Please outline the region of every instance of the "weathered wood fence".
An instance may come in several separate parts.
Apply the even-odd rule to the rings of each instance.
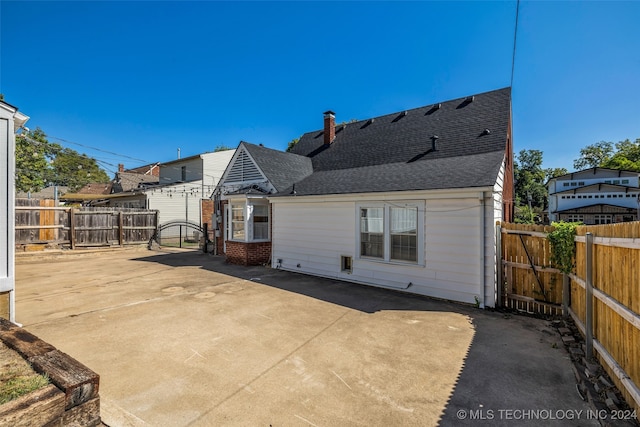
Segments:
[[[546,236],[554,227],[502,223],[499,227],[498,239],[502,255],[501,266],[498,270],[503,306],[533,313],[571,316],[584,335],[593,337],[592,344],[594,352],[624,395],[628,403],[640,410],[640,313],[640,234],[640,222],[580,227],[577,229],[575,267],[571,274],[565,275],[551,266],[551,248]],[[587,291],[592,296],[587,300]]]
[[[157,211],[153,210],[102,207],[96,208],[84,207],[80,208],[62,207],[55,207],[53,200],[42,200],[16,199],[16,245],[52,244],[59,246],[67,246],[73,249],[80,247],[119,246],[148,243],[157,228]]]

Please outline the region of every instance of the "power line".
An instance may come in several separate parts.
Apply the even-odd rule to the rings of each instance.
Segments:
[[[54,137],[56,136],[47,135],[47,137],[70,144],[79,146],[93,150],[109,154],[114,155],[119,157],[137,161],[144,163],[151,163],[146,160],[135,158],[117,153],[108,151],[82,144],[66,140],[62,138]]]
[[[514,73],[515,62],[516,50],[516,46],[517,32],[518,24],[519,8],[520,0],[517,0],[516,12],[515,25],[514,35],[513,48],[512,60],[511,71],[510,87],[514,86],[513,85]]]

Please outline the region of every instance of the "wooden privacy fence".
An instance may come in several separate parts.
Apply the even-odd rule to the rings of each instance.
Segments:
[[[73,249],[77,247],[117,246],[148,243],[154,234],[157,226],[157,211],[153,210],[102,207],[96,208],[84,207],[80,208],[62,207],[56,207],[52,200],[40,200],[16,199],[16,245],[50,244],[60,246],[67,246]]]
[[[575,267],[571,274],[565,275],[551,266],[551,250],[547,235],[554,227],[501,223],[498,227],[498,246],[501,257],[498,280],[502,305],[531,313],[559,314],[570,315],[586,338],[587,354],[597,356],[630,405],[640,410],[640,287],[640,222],[578,227],[575,240],[576,248]]]
[[[551,315],[558,315],[563,313],[563,275],[559,269],[551,267],[551,249],[546,235],[552,231],[554,227],[522,224],[501,223],[498,227],[499,232],[497,238],[499,251],[502,255],[502,265],[497,269],[500,273],[502,286],[501,299],[503,306],[530,313],[541,313]]]

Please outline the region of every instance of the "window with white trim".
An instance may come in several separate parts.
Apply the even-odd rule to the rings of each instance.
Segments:
[[[358,206],[358,214],[359,232],[358,237],[359,255],[360,259],[369,259],[390,262],[403,262],[421,264],[423,260],[424,232],[424,220],[423,215],[419,215],[420,207],[424,204],[399,202],[401,203],[380,203],[362,204]]]
[[[566,218],[566,221],[569,222],[584,222],[584,215],[578,214],[568,214]]]
[[[594,224],[598,225],[601,224],[611,224],[612,222],[612,215],[604,214],[597,214],[595,215],[594,216]]]
[[[367,257],[384,258],[384,207],[364,207],[360,209],[360,255]]]
[[[231,228],[229,234],[232,240],[245,240],[245,203],[237,204],[231,203],[231,217],[230,226]]]
[[[270,238],[270,211],[268,201],[261,199],[255,200],[247,199],[249,200],[230,201],[230,209],[229,221],[227,225],[227,235],[229,240],[245,242],[260,241],[268,241]]]

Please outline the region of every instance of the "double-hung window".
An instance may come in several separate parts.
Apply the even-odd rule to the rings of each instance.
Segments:
[[[424,217],[420,214],[422,203],[396,203],[363,204],[358,206],[359,244],[359,258],[364,259],[369,259],[390,262],[398,262],[423,264],[423,255]]]
[[[256,200],[249,199],[245,200],[230,201],[228,228],[227,226],[227,235],[229,240],[246,242],[257,241],[268,241],[270,237],[269,234],[270,214],[269,203],[265,200]]]

